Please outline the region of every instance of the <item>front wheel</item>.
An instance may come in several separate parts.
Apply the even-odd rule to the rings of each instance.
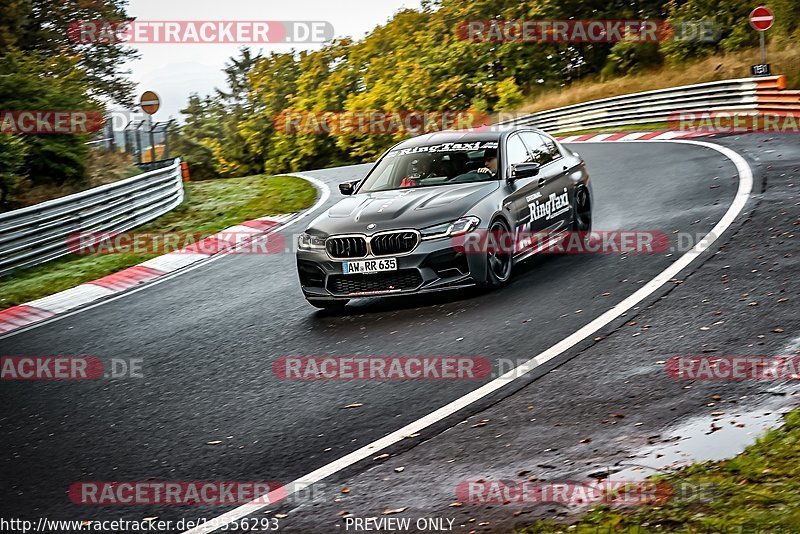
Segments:
[[[502,286],[509,280],[512,269],[513,248],[508,247],[510,235],[510,231],[506,223],[501,219],[496,219],[490,226],[488,234],[491,240],[487,247],[486,254],[486,261],[487,271],[485,287],[496,288]]]
[[[573,217],[573,231],[580,232],[588,234],[592,229],[592,213],[590,196],[588,190],[584,187],[579,187],[575,193],[575,205]]]

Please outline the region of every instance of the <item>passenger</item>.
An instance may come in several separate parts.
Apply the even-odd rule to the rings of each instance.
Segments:
[[[477,169],[477,173],[490,173],[493,175],[497,175],[497,150],[489,148],[484,150],[484,167]]]

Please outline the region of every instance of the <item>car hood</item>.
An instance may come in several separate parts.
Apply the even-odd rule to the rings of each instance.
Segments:
[[[430,187],[414,188],[358,194],[340,201],[312,222],[309,229],[326,235],[348,233],[357,233],[370,234],[386,230],[405,228],[413,228],[420,229],[437,224],[448,222],[469,214],[468,210],[499,187],[499,181],[465,184],[458,184]]]

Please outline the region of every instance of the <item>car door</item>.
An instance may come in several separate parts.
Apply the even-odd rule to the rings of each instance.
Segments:
[[[525,239],[531,235],[531,215],[529,203],[538,193],[538,176],[521,178],[508,185],[510,192],[506,198],[504,204],[505,209],[509,211],[514,224],[515,246],[515,253],[522,253],[529,245],[529,240]],[[507,138],[502,152],[504,171],[504,176],[509,177],[513,165],[533,161],[532,156],[526,145],[522,140],[519,133],[513,133]]]
[[[533,161],[540,165],[539,174],[535,177],[536,183],[536,193],[532,195],[528,202],[531,220],[531,230],[535,232],[552,232],[568,229],[572,215],[572,210],[569,187],[568,170],[564,164],[564,159],[555,143],[546,136],[534,131],[524,131],[519,133],[531,156]]]

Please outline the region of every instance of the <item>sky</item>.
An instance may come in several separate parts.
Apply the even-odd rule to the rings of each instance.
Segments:
[[[377,26],[385,23],[401,8],[419,8],[421,0],[145,0],[129,0],[128,14],[140,21],[220,20],[271,21],[328,21],[333,25],[335,38],[347,36],[360,38]],[[138,85],[137,96],[146,90],[155,91],[160,97],[161,107],[152,119],[162,121],[179,117],[179,110],[184,107],[191,93],[208,94],[216,87],[223,87],[225,82],[222,70],[228,58],[238,55],[239,44],[204,44],[157,44],[135,45],[141,57],[127,65],[133,73],[131,77]],[[252,45],[253,50],[287,52],[292,45]],[[295,49],[319,49],[319,44],[294,45]]]

